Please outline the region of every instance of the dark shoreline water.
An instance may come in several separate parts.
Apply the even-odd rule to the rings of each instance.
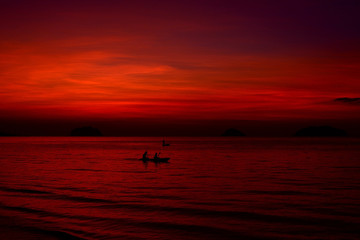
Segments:
[[[38,239],[41,235],[45,239],[233,239],[359,239],[358,227],[360,222],[360,139],[326,138],[321,139],[289,138],[169,138],[170,147],[162,147],[160,138],[138,137],[108,138],[33,137],[0,138],[0,217],[2,228],[21,233],[24,239]],[[170,163],[144,163],[138,160],[146,149],[151,154],[161,151],[161,155],[171,157]]]

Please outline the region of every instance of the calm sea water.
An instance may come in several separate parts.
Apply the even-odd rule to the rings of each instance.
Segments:
[[[47,234],[66,239],[73,237],[88,239],[360,239],[360,139],[246,138],[167,138],[171,146],[161,147],[161,138],[118,138],[8,137],[0,139],[0,214],[7,222],[21,228],[42,231]],[[162,156],[171,158],[169,163],[144,163],[138,160],[146,149],[151,154],[160,151]]]

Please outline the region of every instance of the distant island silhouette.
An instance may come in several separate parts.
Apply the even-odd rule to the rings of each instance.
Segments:
[[[347,136],[347,132],[344,130],[336,128],[329,126],[311,126],[298,130],[295,134],[295,136],[300,137],[342,137]]]
[[[237,129],[233,128],[229,128],[231,129],[227,129],[221,136],[246,136],[245,134]]]
[[[86,126],[84,127],[76,128],[71,131],[71,136],[103,136],[103,135],[99,129],[91,127],[92,126]]]

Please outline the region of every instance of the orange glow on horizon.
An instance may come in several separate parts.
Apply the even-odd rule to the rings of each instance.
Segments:
[[[13,116],[22,116],[41,115],[45,117],[71,118],[81,116],[111,118],[152,118],[159,116],[166,118],[203,119],[253,119],[334,118],[360,118],[357,106],[334,104],[333,99],[340,97],[351,97],[356,98],[360,88],[359,76],[360,62],[345,51],[324,45],[321,49],[316,45],[298,50],[290,44],[282,46],[272,53],[270,43],[277,47],[275,40],[280,36],[271,36],[264,32],[261,20],[256,19],[253,28],[245,24],[250,19],[245,16],[233,19],[239,25],[223,27],[218,23],[211,25],[206,22],[212,20],[206,16],[188,16],[198,20],[192,22],[185,18],[170,24],[166,15],[146,20],[139,16],[139,20],[125,25],[119,25],[115,20],[123,21],[136,18],[131,15],[118,16],[111,12],[109,14],[97,13],[90,7],[84,13],[66,13],[67,19],[62,21],[59,13],[49,20],[60,28],[57,32],[46,22],[29,22],[27,26],[35,32],[23,29],[17,34],[10,34],[0,41],[1,76],[0,111]],[[358,48],[354,48],[352,56],[360,53]],[[91,25],[95,19],[99,20],[99,26]],[[236,35],[233,29],[240,29],[242,34]],[[85,24],[83,27],[76,26],[77,21]],[[17,33],[15,28],[6,31]],[[219,16],[224,22],[228,17]],[[73,34],[67,36],[66,31]],[[228,49],[229,44],[234,49]],[[257,50],[263,47],[263,51]]]

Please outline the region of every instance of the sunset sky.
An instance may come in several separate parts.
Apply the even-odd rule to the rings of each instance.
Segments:
[[[23,127],[36,128],[46,123],[65,127],[111,123],[117,127],[116,123],[134,127],[138,124],[143,125],[149,122],[164,126],[162,133],[176,134],[174,128],[183,122],[195,125],[204,122],[213,122],[208,126],[246,128],[258,126],[261,122],[281,125],[285,123],[323,124],[334,123],[354,132],[360,117],[360,0],[315,0],[293,1],[283,0],[209,1],[125,1],[115,0],[91,1],[39,1],[1,0],[0,13],[0,131],[23,131]],[[44,127],[38,130],[44,134],[48,129]]]

